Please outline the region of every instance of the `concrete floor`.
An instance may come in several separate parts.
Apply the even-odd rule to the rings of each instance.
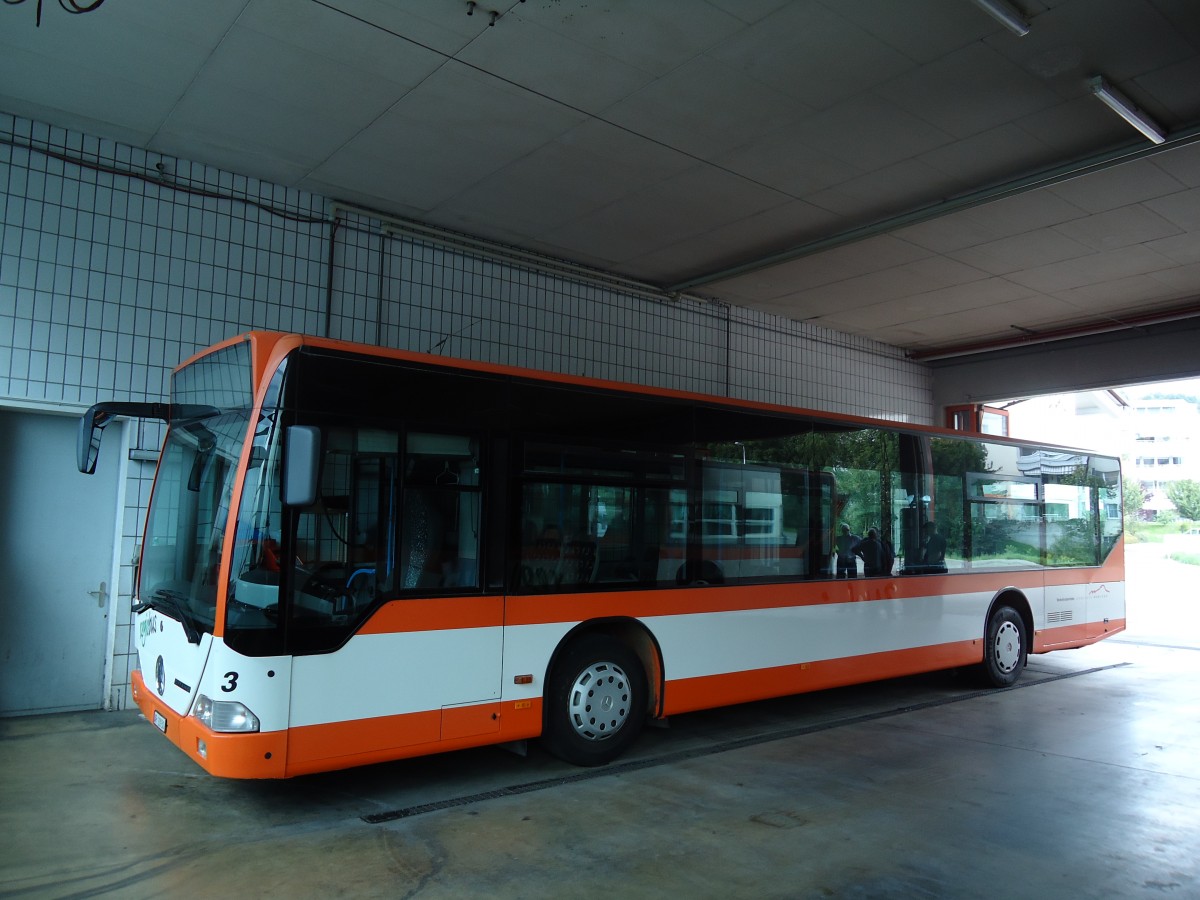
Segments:
[[[269,784],[220,781],[203,774],[134,713],[91,713],[0,721],[0,897],[600,897],[1082,897],[1200,897],[1200,643],[1147,614],[1144,628],[1092,648],[1034,658],[1018,689],[991,693],[949,673],[925,676],[675,718],[668,730],[648,730],[628,759],[605,770],[574,770],[533,749],[525,759],[492,748]],[[1196,570],[1162,566],[1164,583],[1177,585]],[[1162,594],[1139,581],[1148,609]],[[1200,608],[1200,596],[1189,586],[1188,615]]]

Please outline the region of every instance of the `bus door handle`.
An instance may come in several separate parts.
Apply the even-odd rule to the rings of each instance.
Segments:
[[[106,604],[108,595],[107,593],[106,582],[102,581],[101,582],[98,590],[87,592],[92,596],[97,598],[99,608],[104,608]]]

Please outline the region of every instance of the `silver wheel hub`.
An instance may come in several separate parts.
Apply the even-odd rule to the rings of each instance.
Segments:
[[[993,649],[993,659],[999,671],[1005,674],[1013,672],[1020,663],[1022,649],[1020,632],[1014,623],[1005,620],[997,631]]]
[[[572,686],[568,696],[570,722],[576,734],[589,741],[600,741],[611,737],[619,731],[628,718],[632,706],[629,679],[621,668],[610,662],[597,662],[584,669],[578,676]]]

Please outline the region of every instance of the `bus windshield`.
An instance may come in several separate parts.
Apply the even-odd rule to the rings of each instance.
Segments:
[[[202,416],[172,417],[150,503],[139,581],[139,608],[153,608],[182,622],[191,642],[198,642],[200,634],[213,632],[225,529],[240,456],[246,436],[252,402],[250,386],[250,344],[243,342],[213,353],[174,373],[172,384],[173,409],[203,410]]]

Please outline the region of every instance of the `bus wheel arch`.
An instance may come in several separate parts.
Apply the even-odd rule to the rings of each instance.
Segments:
[[[1000,592],[990,605],[984,626],[984,655],[980,671],[985,682],[995,687],[1009,687],[1018,680],[1026,664],[1034,631],[1031,607],[1024,595],[1014,589]]]
[[[633,620],[607,620],[578,626],[561,641],[548,666],[545,680],[542,743],[551,754],[576,765],[591,766],[606,764],[625,752],[639,735],[648,712],[660,708],[662,669],[657,644],[645,628]]]

